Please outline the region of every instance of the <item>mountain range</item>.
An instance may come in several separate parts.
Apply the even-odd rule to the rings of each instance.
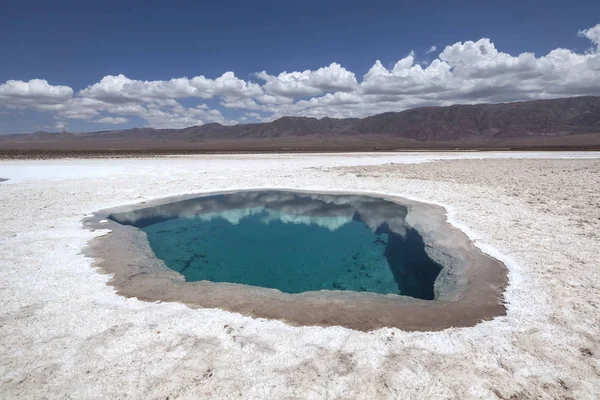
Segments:
[[[214,123],[180,129],[163,129],[143,128],[85,133],[57,133],[41,132],[0,136],[0,151],[21,150],[71,150],[209,151],[315,151],[428,149],[461,148],[467,149],[508,148],[600,148],[600,96],[579,97],[496,104],[457,105],[442,107],[425,107],[396,112],[388,112],[360,119],[356,118],[340,119],[333,118],[283,117],[271,122],[228,126]]]

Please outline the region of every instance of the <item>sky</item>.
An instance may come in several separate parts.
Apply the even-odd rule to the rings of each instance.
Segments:
[[[600,1],[420,1],[312,1],[290,2],[261,0],[204,2],[194,1],[49,1],[3,0],[0,15],[0,133],[21,133],[41,130],[81,132],[141,127],[178,128],[214,122],[225,124],[265,122],[287,115],[314,117],[359,117],[423,106],[516,101],[584,95],[600,95]]]

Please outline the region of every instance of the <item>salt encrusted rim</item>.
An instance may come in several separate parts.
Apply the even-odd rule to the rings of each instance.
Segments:
[[[341,326],[365,331],[386,327],[394,327],[407,330],[434,331],[454,327],[472,326],[482,321],[507,314],[503,302],[503,294],[507,284],[507,269],[504,264],[475,247],[465,233],[447,222],[446,211],[442,206],[408,199],[400,196],[371,192],[285,188],[246,188],[211,192],[202,192],[162,198],[146,202],[100,210],[84,220],[84,226],[90,229],[110,229],[110,234],[92,240],[84,252],[94,259],[94,265],[104,272],[113,275],[110,284],[122,295],[149,301],[172,301],[184,303],[191,307],[219,308],[249,316],[282,320],[291,325]],[[436,296],[434,301],[420,300],[404,296],[344,291],[324,291],[290,294],[274,289],[227,283],[202,282],[186,282],[183,276],[167,267],[154,255],[143,232],[136,228],[119,224],[107,218],[110,214],[135,210],[204,196],[253,191],[285,191],[314,194],[370,196],[408,206],[407,222],[422,235],[429,256],[444,266],[434,285]]]

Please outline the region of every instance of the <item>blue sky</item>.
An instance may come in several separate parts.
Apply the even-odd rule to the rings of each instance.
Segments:
[[[293,2],[270,1],[172,2],[78,1],[44,2],[4,0],[0,20],[0,134],[48,130],[90,131],[138,126],[178,127],[215,121],[223,123],[256,122],[287,115],[348,117],[368,115],[425,105],[522,100],[584,94],[600,94],[600,61],[597,43],[600,37],[600,1],[490,2],[315,1]],[[557,48],[570,52],[545,57]],[[518,57],[523,53],[536,53],[532,56]],[[203,75],[206,80],[192,79]]]

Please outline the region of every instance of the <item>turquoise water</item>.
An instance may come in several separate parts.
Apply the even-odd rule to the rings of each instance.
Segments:
[[[441,268],[426,255],[423,242],[418,232],[405,224],[406,207],[382,200],[363,196],[313,195],[270,191],[266,192],[243,192],[235,194],[203,197],[140,210],[132,213],[111,215],[115,221],[136,226],[146,233],[152,250],[170,268],[179,272],[190,282],[203,280],[244,284],[278,289],[287,293],[325,290],[345,290],[406,295],[424,299],[433,299],[433,284]]]

